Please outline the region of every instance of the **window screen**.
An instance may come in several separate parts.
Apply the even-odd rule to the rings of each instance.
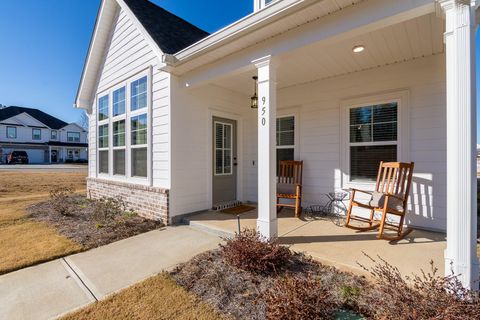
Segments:
[[[109,173],[108,166],[108,154],[109,154],[108,150],[102,150],[104,151],[99,151],[99,173],[104,173],[108,174]]]
[[[117,175],[125,175],[125,151],[126,150],[123,149],[119,150],[114,150],[113,153],[113,166],[114,174]]]

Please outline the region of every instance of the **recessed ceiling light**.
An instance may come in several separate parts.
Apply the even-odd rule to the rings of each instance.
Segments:
[[[355,53],[360,53],[364,51],[365,49],[366,48],[362,45],[358,45],[354,47],[353,47],[352,51]]]

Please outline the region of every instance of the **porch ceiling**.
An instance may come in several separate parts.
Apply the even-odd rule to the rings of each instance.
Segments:
[[[444,53],[443,37],[444,31],[444,20],[433,13],[422,16],[372,32],[364,34],[358,37],[347,39],[330,46],[318,43],[292,51],[279,57],[278,80],[279,89],[317,80],[333,77],[419,58]],[[240,93],[250,95],[252,91],[252,77],[256,71],[252,70],[241,74],[230,75],[217,80],[213,84]],[[352,48],[357,45],[364,45],[366,50],[358,54],[352,53]]]

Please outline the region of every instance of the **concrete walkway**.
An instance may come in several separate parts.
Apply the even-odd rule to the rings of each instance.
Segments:
[[[181,262],[185,262],[197,254],[217,247],[220,238],[186,226],[178,226],[157,230],[85,252],[0,276],[0,319],[20,319],[24,320],[33,319],[52,319],[101,299],[115,292],[163,271],[170,269]]]

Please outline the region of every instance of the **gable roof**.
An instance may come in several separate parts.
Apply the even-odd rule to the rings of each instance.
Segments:
[[[209,35],[209,33],[197,27],[183,19],[147,0],[124,0],[125,3],[157,44],[163,53],[170,54],[176,53],[184,49]]]
[[[74,105],[74,107],[81,108],[89,110],[92,105],[97,85],[98,75],[102,67],[104,60],[104,54],[110,40],[115,21],[119,10],[124,10],[127,15],[132,21],[151,46],[157,57],[160,65],[166,56],[169,56],[190,46],[201,39],[207,37],[208,33],[154,4],[147,0],[102,0],[100,6],[87,55],[85,61]]]
[[[0,121],[2,121],[23,113],[26,113],[37,120],[41,122],[50,128],[58,130],[69,124],[65,122],[42,111],[37,109],[29,108],[15,106],[11,106],[1,109],[0,110]]]

